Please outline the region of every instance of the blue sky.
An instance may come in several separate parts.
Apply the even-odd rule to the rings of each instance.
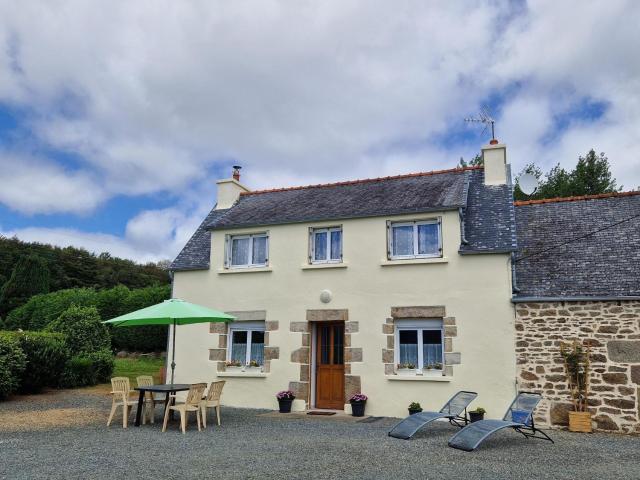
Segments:
[[[251,188],[305,184],[454,167],[462,156],[470,160],[489,138],[479,127],[462,121],[487,104],[495,117],[497,137],[508,145],[508,158],[515,173],[532,160],[545,171],[557,163],[570,167],[591,148],[608,153],[615,176],[628,190],[640,186],[640,62],[634,49],[640,42],[640,4],[620,1],[583,4],[578,11],[570,2],[378,2],[350,1],[311,3],[270,1],[250,5],[237,2],[113,2],[108,11],[98,12],[83,1],[68,0],[54,7],[47,2],[0,3],[0,234],[62,245],[75,245],[144,262],[173,258],[215,201],[215,180],[229,175],[231,164],[243,164],[243,181]]]

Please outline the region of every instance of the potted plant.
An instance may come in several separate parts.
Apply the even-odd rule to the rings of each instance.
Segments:
[[[256,373],[261,371],[262,367],[260,363],[259,364],[256,360],[252,360],[246,364],[245,368],[245,372],[251,372]]]
[[[225,371],[232,372],[238,372],[242,371],[242,364],[240,361],[234,360],[230,360],[225,362]]]
[[[404,376],[415,375],[416,371],[416,365],[412,363],[401,363],[397,365],[396,373],[399,375]]]
[[[423,374],[428,376],[441,375],[442,365],[441,363],[428,363],[423,369]]]
[[[352,415],[355,417],[360,417],[364,416],[366,402],[368,398],[367,396],[361,393],[355,393],[349,400],[352,410]]]
[[[295,398],[294,392],[289,390],[285,391],[281,391],[276,394],[277,399],[279,404],[279,413],[290,413],[291,411],[292,403]]]
[[[479,407],[474,410],[470,411],[469,410],[469,415],[471,423],[478,421],[483,420],[486,412],[485,408]]]
[[[592,432],[591,412],[587,411],[589,390],[590,372],[590,353],[588,345],[586,349],[579,341],[575,341],[571,344],[561,344],[560,351],[563,358],[568,387],[570,391],[573,405],[573,411],[568,412],[569,418],[569,430],[575,432],[584,432],[588,433]]]
[[[423,410],[419,402],[413,402],[409,405],[408,410],[410,415],[412,415],[416,413],[422,412]]]

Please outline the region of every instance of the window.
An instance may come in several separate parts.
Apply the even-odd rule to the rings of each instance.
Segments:
[[[234,268],[241,268],[267,266],[268,260],[268,236],[265,232],[260,234],[244,235],[236,235],[227,237],[228,242],[227,249],[227,266]]]
[[[422,369],[440,371],[443,369],[443,328],[441,320],[401,320],[396,322],[396,344],[398,347],[396,350],[396,365],[413,365],[418,370]]]
[[[419,258],[438,257],[442,255],[441,229],[439,219],[432,220],[405,222],[388,222],[388,251],[390,259],[400,259]]]
[[[240,362],[242,365],[246,365],[255,360],[259,365],[264,365],[264,343],[265,331],[264,322],[234,322],[229,325],[228,344],[228,360]]]
[[[333,227],[329,228],[310,228],[310,255],[309,253],[310,263],[314,264],[321,263],[338,263],[342,262],[342,227]]]

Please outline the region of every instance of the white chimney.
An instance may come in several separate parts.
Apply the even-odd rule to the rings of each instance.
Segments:
[[[239,182],[240,178],[240,166],[234,166],[233,171],[232,178],[224,179],[217,181],[217,199],[216,210],[225,209],[230,208],[238,199],[242,192],[249,192],[250,190]]]
[[[498,143],[498,141],[494,139],[489,144],[482,147],[482,156],[484,164],[484,181],[486,185],[502,185],[507,183],[507,170],[506,149],[506,145]]]

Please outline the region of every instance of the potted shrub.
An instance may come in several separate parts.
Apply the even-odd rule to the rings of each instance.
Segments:
[[[250,362],[246,364],[245,369],[246,372],[251,372],[256,373],[261,371],[262,367],[260,363],[259,363],[255,360],[251,360]]]
[[[285,391],[281,391],[276,394],[277,399],[279,404],[279,413],[290,413],[291,411],[292,403],[295,398],[294,392],[289,390]]]
[[[397,365],[396,373],[402,376],[415,375],[416,371],[416,365],[412,363],[401,363]]]
[[[440,363],[428,363],[423,369],[423,374],[428,376],[441,375],[442,373],[442,364]]]
[[[242,363],[239,361],[234,360],[230,360],[225,362],[225,371],[230,372],[241,372],[242,370]]]
[[[586,348],[579,342],[575,341],[571,344],[561,344],[560,349],[563,358],[568,387],[570,391],[573,407],[573,411],[568,412],[569,418],[569,430],[575,432],[592,432],[591,412],[587,410],[588,403],[590,367],[590,354],[588,346]]]
[[[356,393],[349,399],[352,409],[352,415],[355,417],[360,417],[364,416],[366,402],[368,398],[367,396],[361,393]]]
[[[413,402],[409,405],[408,410],[410,415],[412,415],[416,413],[422,412],[423,410],[419,402]]]
[[[469,415],[471,423],[484,419],[484,416],[486,412],[485,408],[479,407],[474,410],[470,411],[469,410]]]

